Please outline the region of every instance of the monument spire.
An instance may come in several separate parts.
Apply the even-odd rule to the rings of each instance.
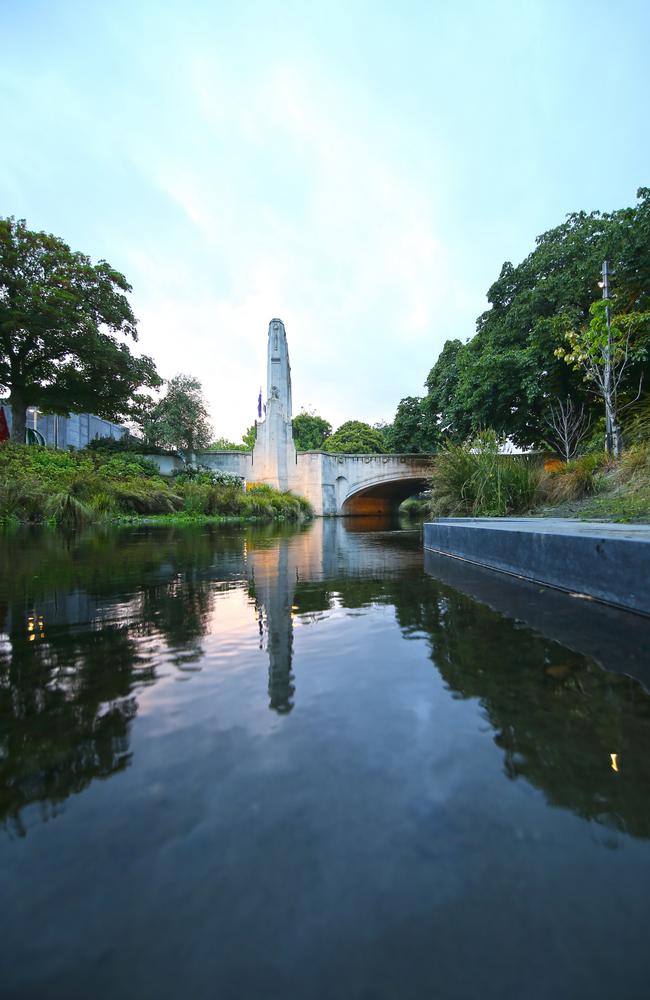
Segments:
[[[273,399],[279,400],[285,420],[292,420],[291,376],[287,338],[283,322],[279,319],[272,319],[269,324],[267,358],[267,405]]]
[[[266,418],[258,424],[257,436],[253,452],[253,466],[255,479],[260,482],[267,482],[282,490],[288,489],[289,469],[295,467],[296,455],[292,431],[292,402],[290,364],[286,332],[282,320],[275,318],[269,322],[267,356],[267,393]]]

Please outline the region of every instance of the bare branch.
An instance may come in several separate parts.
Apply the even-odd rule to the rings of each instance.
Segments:
[[[547,443],[556,450],[568,461],[575,456],[581,442],[588,432],[591,422],[591,416],[585,412],[584,404],[578,409],[571,398],[567,397],[566,403],[560,400],[550,406],[544,421],[551,431]]]

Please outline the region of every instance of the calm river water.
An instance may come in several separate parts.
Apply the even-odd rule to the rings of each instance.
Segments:
[[[4,535],[0,548],[0,996],[8,998],[156,998],[404,1000],[411,998],[646,998],[650,989],[650,665],[650,622],[431,556],[424,571],[419,531],[385,531],[370,523],[319,521],[303,530],[223,528],[98,530],[68,538],[50,532]]]

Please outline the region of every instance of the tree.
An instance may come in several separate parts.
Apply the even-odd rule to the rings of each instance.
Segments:
[[[535,249],[520,264],[504,263],[498,279],[487,292],[490,308],[478,318],[476,336],[467,342],[448,341],[428,377],[425,405],[450,437],[463,440],[482,427],[492,427],[523,445],[539,444],[546,436],[545,417],[550,399],[570,397],[593,411],[594,403],[580,374],[555,354],[562,338],[556,322],[560,316],[577,328],[588,323],[602,261],[608,257],[615,273],[618,308],[622,313],[650,309],[650,188],[640,188],[637,205],[610,213],[571,213],[564,223],[537,237]]]
[[[309,412],[303,409],[300,414],[293,418],[293,438],[296,449],[301,451],[318,450],[322,448],[326,439],[332,434],[331,424],[313,411]]]
[[[584,404],[577,406],[569,396],[566,401],[558,400],[550,404],[545,420],[549,445],[560,453],[566,462],[570,461],[576,454],[581,443],[588,433],[591,423],[590,415],[586,413]]]
[[[245,449],[243,450],[252,451],[254,447],[256,439],[256,424],[254,423],[248,427],[242,438],[242,443]]]
[[[347,421],[333,434],[324,442],[323,449],[329,452],[355,454],[380,454],[386,452],[387,448],[383,435],[368,424],[360,421]]]
[[[405,397],[399,403],[393,423],[385,432],[385,439],[391,452],[412,453],[427,453],[433,451],[439,435],[434,422],[422,399],[418,397]]]
[[[608,314],[611,315],[612,301],[602,299],[594,302],[590,308],[591,322],[578,329],[571,327],[565,331],[566,344],[557,348],[555,353],[576,371],[582,372],[585,380],[604,403],[608,425],[612,428],[613,442],[607,442],[607,448],[612,450],[616,458],[620,457],[621,447],[619,419],[620,412],[640,397],[643,370],[640,375],[639,391],[635,399],[621,406],[619,401],[633,363],[646,360],[647,352],[642,336],[650,327],[650,312],[635,311],[613,317],[608,325]]]
[[[249,450],[244,443],[235,443],[223,437],[220,437],[213,441],[209,446],[209,450],[218,452],[235,451],[245,452],[245,451]]]
[[[93,265],[87,255],[72,251],[68,245],[53,235],[29,230],[24,220],[0,217],[0,385],[9,391],[13,417],[13,437],[24,442],[27,406],[37,406],[52,413],[92,412],[111,420],[119,420],[129,414],[130,401],[138,387],[158,387],[161,383],[152,358],[132,356],[128,346],[111,334],[117,334],[137,341],[136,321],[125,293],[132,291],[124,276],[103,260]]]
[[[179,374],[167,382],[167,393],[153,408],[145,428],[145,435],[148,441],[159,446],[172,447],[190,452],[207,448],[212,436],[212,429],[200,381],[190,376]]]

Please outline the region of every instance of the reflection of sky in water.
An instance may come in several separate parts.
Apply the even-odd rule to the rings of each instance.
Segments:
[[[497,587],[480,603],[467,596],[484,584],[468,572],[455,586],[423,573],[416,535],[351,532],[340,521],[299,534],[229,530],[121,535],[120,564],[111,563],[114,541],[88,540],[40,554],[40,584],[34,582],[30,546],[9,553],[15,572],[0,585],[0,709],[0,803],[7,830],[0,840],[0,890],[8,923],[0,971],[11,995],[79,995],[79,984],[93,978],[95,996],[445,996],[637,996],[648,972],[644,936],[650,856],[650,701],[641,684],[581,654],[578,626],[573,648],[527,626],[522,617],[526,594]],[[632,619],[603,615],[610,636]],[[561,628],[561,606],[552,604],[552,620]],[[620,664],[632,663],[621,643]]]

